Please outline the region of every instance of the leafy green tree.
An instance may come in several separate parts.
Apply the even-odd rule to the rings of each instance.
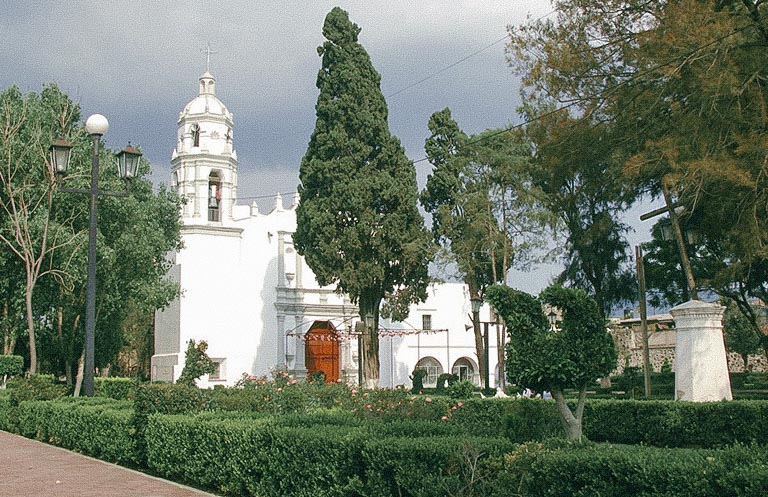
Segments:
[[[742,358],[745,372],[749,370],[749,355],[758,353],[761,349],[760,338],[749,320],[741,311],[733,301],[725,301],[726,309],[723,320],[723,328],[726,348],[730,352],[737,352]],[[756,314],[760,314],[759,310],[755,309]],[[765,316],[763,315],[762,320],[765,324]]]
[[[190,338],[187,345],[187,349],[185,355],[185,364],[177,383],[183,385],[190,387],[196,387],[195,383],[201,376],[215,372],[216,366],[207,354],[208,345],[206,341],[202,340],[197,343]]]
[[[69,187],[85,188],[89,186],[92,143],[80,123],[79,108],[52,84],[37,94],[22,95],[15,87],[0,93],[0,107],[6,117],[0,125],[0,257],[4,270],[0,282],[1,313],[4,351],[11,352],[22,334],[17,331],[18,316],[25,316],[28,346],[19,352],[29,355],[30,371],[37,371],[42,363],[46,370],[66,373],[70,380],[73,366],[81,352],[87,257],[88,202],[85,196],[59,191],[49,162],[48,148],[56,138],[65,138],[73,145],[70,172],[64,183]],[[178,287],[165,279],[169,263],[164,254],[180,246],[179,199],[163,189],[154,194],[149,180],[135,178],[126,197],[103,197],[99,198],[96,351],[97,368],[107,366],[123,343],[121,324],[130,302],[146,313],[164,306],[178,294]],[[99,186],[104,190],[121,191],[126,187],[117,176],[114,153],[101,145]],[[149,163],[143,160],[141,173],[149,172]]]
[[[507,377],[510,382],[522,387],[551,391],[557,405],[565,431],[569,439],[582,439],[582,421],[587,388],[599,378],[608,374],[616,367],[617,351],[596,301],[581,290],[552,286],[544,290],[538,299],[528,294],[502,286],[492,286],[486,292],[487,300],[491,302],[505,320],[510,340],[507,346]],[[561,312],[562,320],[557,328],[550,324],[544,311],[544,306],[555,308]],[[575,410],[570,409],[564,397],[564,389],[578,389],[579,395]]]
[[[523,76],[526,101],[540,108],[565,108],[569,116],[582,122],[606,124],[613,132],[604,136],[616,161],[622,161],[636,191],[658,196],[666,189],[671,203],[684,207],[683,220],[698,230],[723,263],[716,272],[696,276],[696,285],[715,287],[754,298],[768,291],[763,267],[768,243],[768,184],[765,173],[766,143],[765,111],[768,91],[762,82],[768,75],[768,53],[763,49],[768,42],[767,4],[750,0],[685,0],[673,2],[648,2],[644,0],[565,0],[555,2],[557,17],[533,21],[511,31],[510,62]],[[746,301],[740,298],[739,305],[747,312]]]
[[[320,91],[316,106],[317,120],[307,151],[301,162],[299,192],[302,200],[297,209],[297,225],[294,242],[322,285],[336,284],[338,290],[348,294],[359,306],[361,318],[372,314],[375,324],[363,337],[363,367],[366,386],[376,386],[379,376],[378,341],[377,329],[381,302],[386,297],[395,297],[399,293],[414,302],[426,298],[430,249],[429,237],[417,208],[417,190],[415,170],[398,139],[390,134],[387,121],[387,107],[380,89],[380,78],[364,48],[358,42],[359,27],[350,21],[347,12],[335,7],[326,17],[323,30],[326,41],[317,51],[322,57],[322,67],[318,74],[317,85]]]
[[[463,133],[447,108],[430,116],[429,127],[432,134],[424,143],[427,155],[434,168],[420,197],[421,204],[432,217],[432,232],[435,242],[442,247],[457,269],[460,277],[468,287],[470,298],[482,298],[485,288],[494,283],[504,284],[509,267],[525,264],[533,251],[543,245],[543,226],[548,219],[542,215],[526,173],[531,154],[530,147],[520,141],[514,133],[492,130],[470,137]],[[484,344],[479,322],[474,320],[475,345],[480,370],[484,370],[485,355]]]
[[[565,268],[558,278],[558,282],[584,290],[596,300],[603,315],[607,316],[615,305],[634,300],[636,284],[625,234],[630,230],[620,219],[635,199],[635,192],[626,186],[621,163],[614,160],[610,138],[611,130],[600,123],[576,120],[564,112],[552,114],[528,126],[527,130],[537,150],[531,164],[532,183],[542,192],[541,200],[551,213],[559,218],[565,237],[563,249]],[[526,112],[538,112],[529,107]]]
[[[45,266],[46,260],[55,252],[73,243],[73,238],[66,226],[51,219],[55,180],[49,160],[48,148],[56,138],[67,137],[74,142],[76,149],[82,151],[87,145],[84,133],[78,133],[79,109],[54,84],[43,88],[40,94],[32,93],[23,96],[16,86],[0,93],[0,114],[4,116],[0,123],[0,229],[0,242],[9,255],[21,263],[24,276],[24,303],[29,349],[29,371],[34,374],[38,368],[38,360],[33,295],[39,279],[46,274],[59,274],[59,269]],[[79,156],[77,152],[73,155],[76,162]]]

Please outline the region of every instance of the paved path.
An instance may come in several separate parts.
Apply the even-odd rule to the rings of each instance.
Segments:
[[[216,497],[211,494],[135,471],[23,437],[0,431],[0,497]]]

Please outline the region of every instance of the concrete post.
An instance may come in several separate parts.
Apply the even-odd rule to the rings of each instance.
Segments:
[[[675,400],[698,402],[732,400],[726,354],[723,335],[722,321],[725,307],[714,303],[707,303],[696,300],[691,300],[670,310],[675,321],[676,333],[675,364]]]

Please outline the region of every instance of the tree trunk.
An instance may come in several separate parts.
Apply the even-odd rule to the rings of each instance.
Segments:
[[[27,317],[27,323],[29,338],[29,351],[30,357],[29,374],[37,374],[37,360],[36,343],[34,325],[34,320],[32,304],[32,298],[33,284],[29,280],[29,276],[28,274],[27,289],[25,296],[25,306]]]
[[[478,365],[481,385],[484,389],[489,387],[484,384],[485,358],[485,351],[484,342],[481,329],[481,325],[479,317],[479,312],[472,312],[472,318],[473,330],[475,342],[475,347],[478,360]],[[471,284],[468,284],[470,297],[470,300],[479,299],[479,290]]]
[[[84,349],[78,361],[78,367],[73,395],[73,397],[79,397],[80,392],[82,385],[84,373],[85,350]]]
[[[366,325],[366,329],[362,336],[363,340],[363,345],[362,349],[363,355],[363,386],[367,389],[373,389],[378,387],[380,366],[379,355],[379,339],[378,334],[379,308],[381,301],[381,297],[375,296],[361,296],[359,300],[360,318]],[[370,326],[366,321],[366,315],[372,316],[372,322]]]
[[[580,389],[576,412],[571,411],[566,402],[562,390],[553,389],[552,393],[561,416],[561,421],[568,440],[582,440],[582,424],[583,412],[586,394],[586,385]]]

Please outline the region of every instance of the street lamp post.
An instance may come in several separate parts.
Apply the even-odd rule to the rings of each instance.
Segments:
[[[94,396],[95,342],[96,263],[97,215],[97,199],[98,195],[127,196],[127,192],[118,192],[102,191],[98,189],[99,153],[99,142],[108,129],[109,123],[103,115],[95,114],[86,119],[86,130],[92,139],[93,149],[90,189],[84,189],[59,187],[60,191],[72,193],[86,194],[90,195],[90,208],[87,279],[86,307],[85,324],[85,355],[83,375],[83,390],[85,396]],[[66,176],[70,157],[71,145],[60,139],[51,146],[51,161],[57,178],[61,179]],[[124,179],[129,180],[135,177],[137,173],[139,160],[141,154],[130,145],[118,154],[118,174]]]

